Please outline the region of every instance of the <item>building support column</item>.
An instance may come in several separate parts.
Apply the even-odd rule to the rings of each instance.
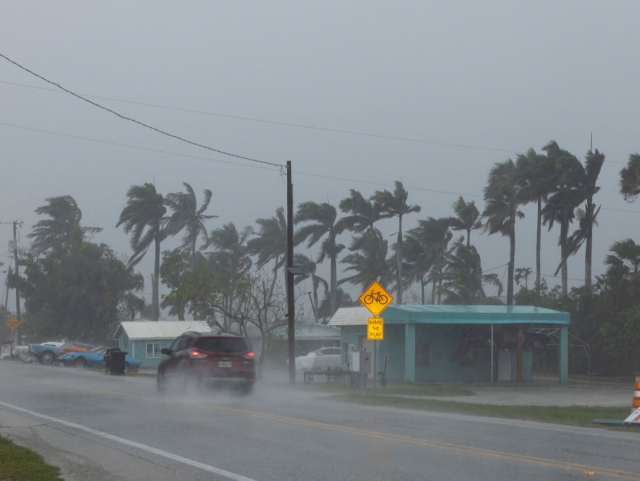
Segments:
[[[415,324],[405,324],[405,382],[410,382],[415,383],[415,331],[416,327]]]
[[[565,385],[568,383],[568,326],[564,325],[560,326],[559,359],[559,380],[560,384]]]

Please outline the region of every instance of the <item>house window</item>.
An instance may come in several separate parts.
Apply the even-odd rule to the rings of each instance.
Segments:
[[[149,358],[160,358],[161,356],[160,349],[160,343],[158,342],[155,342],[151,343],[147,343],[146,346],[146,357]]]

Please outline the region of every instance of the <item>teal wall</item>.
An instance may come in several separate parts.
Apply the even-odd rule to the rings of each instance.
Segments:
[[[160,343],[160,349],[165,348],[169,348],[175,339],[151,339],[137,340],[133,341],[127,338],[126,334],[122,328],[120,335],[118,347],[123,351],[127,352],[129,356],[141,361],[141,368],[145,368],[149,369],[158,367],[161,357],[151,357],[147,358],[147,350],[146,352],[147,343]]]
[[[415,326],[415,353],[408,358],[404,358],[407,351],[406,333],[411,334],[412,329],[407,330],[407,324],[385,324],[385,340],[377,342],[377,372],[383,370],[384,356],[388,356],[386,377],[388,381],[402,382],[408,380],[419,382],[442,382],[446,381],[461,382],[491,382],[491,363],[490,352],[488,348],[471,351],[474,360],[462,366],[460,353],[455,360],[451,359],[464,341],[464,334],[471,327],[466,325],[416,324],[408,327]],[[342,368],[347,369],[345,349],[349,344],[354,344],[358,349],[362,348],[360,341],[366,334],[366,326],[343,326],[341,330]],[[523,356],[523,380],[532,381],[533,359],[532,352],[524,351]],[[517,374],[517,354],[512,352],[512,376],[515,381]],[[410,370],[415,366],[413,374]]]

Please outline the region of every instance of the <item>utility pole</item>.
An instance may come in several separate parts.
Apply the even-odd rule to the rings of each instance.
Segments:
[[[295,331],[294,327],[295,317],[294,286],[294,275],[291,269],[293,266],[293,191],[291,161],[287,161],[286,167],[287,173],[287,270],[286,282],[288,313],[288,347],[289,369],[289,380],[290,384],[295,384],[296,379],[295,368],[295,358],[294,349]]]
[[[13,221],[13,226],[14,253],[15,272],[17,277],[19,276],[19,272],[17,240],[17,221]],[[19,322],[21,319],[19,289],[16,283],[15,293],[16,295],[16,315]],[[21,340],[21,329],[22,328],[18,327],[17,332],[17,341],[16,345],[19,345]]]

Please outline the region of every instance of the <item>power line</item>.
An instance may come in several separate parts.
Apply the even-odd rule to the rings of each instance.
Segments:
[[[80,94],[84,97],[88,97],[123,103],[196,114],[224,118],[291,127],[351,135],[377,138],[416,143],[420,143],[452,147],[509,153],[521,154],[521,151],[491,147],[476,146],[464,144],[451,143],[380,134],[371,133],[316,126],[248,117],[191,109],[149,103],[88,94]],[[23,84],[14,82],[0,81],[1,84],[46,91],[56,93],[62,93],[59,90]],[[627,164],[623,161],[616,161],[606,159],[604,163],[610,163]]]
[[[166,136],[171,137],[186,143],[225,155],[253,162],[281,167],[283,165],[242,156],[217,149],[191,141],[179,136],[167,132],[126,116],[92,101],[69,90],[54,82],[49,80],[38,74],[30,70],[0,53],[1,57],[23,70],[40,79],[48,83],[57,87],[67,93],[94,106],[113,114],[120,118],[137,124],[144,127],[162,134]]]
[[[122,147],[138,150],[177,156],[233,165],[281,172],[281,166],[274,164],[269,164],[280,168],[278,169],[234,162],[174,152],[142,147],[97,139],[93,138],[79,136],[18,125],[4,122],[0,122],[0,125],[31,131],[64,137]],[[298,171],[295,171],[298,175],[336,180],[369,185],[373,185],[385,187],[394,187],[393,184],[341,177]],[[482,195],[417,187],[405,186],[405,189],[409,190],[454,195],[459,195],[468,197],[483,198]],[[612,211],[626,213],[640,214],[640,211],[611,208],[606,208],[602,207],[601,210],[606,211]]]
[[[477,146],[465,144],[451,143],[412,138],[339,129],[278,121],[210,112],[148,103],[87,94],[81,94],[85,97],[88,97],[130,104],[204,115],[261,123],[312,130],[383,139],[443,146],[479,150],[519,154],[522,152],[506,149],[489,147]],[[58,90],[32,86],[13,82],[0,81],[3,84],[60,93]]]
[[[13,124],[2,122],[0,122],[0,125],[42,133],[76,139],[116,146],[139,150],[178,156],[227,164],[273,171],[280,171],[280,169],[273,168],[222,160],[174,152],[142,147],[114,142],[98,139],[67,134]]]

